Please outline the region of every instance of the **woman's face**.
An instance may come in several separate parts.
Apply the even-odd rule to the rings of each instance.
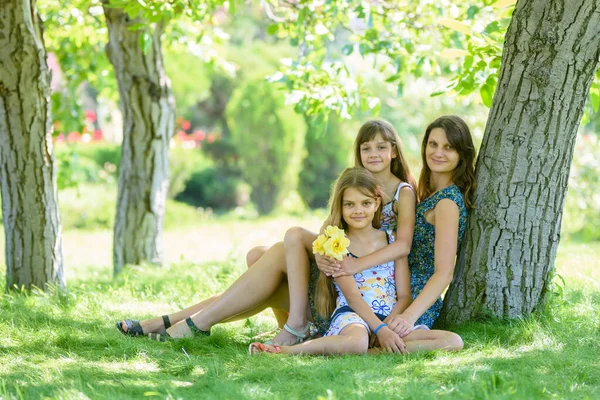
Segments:
[[[432,172],[444,174],[452,172],[457,167],[460,160],[460,156],[456,150],[448,141],[445,131],[441,128],[435,128],[431,130],[426,146],[426,153],[425,151],[427,165]]]

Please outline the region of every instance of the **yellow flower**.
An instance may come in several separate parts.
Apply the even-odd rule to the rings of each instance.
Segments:
[[[312,244],[313,248],[313,253],[315,254],[319,254],[323,255],[325,254],[325,250],[323,246],[324,244],[328,239],[328,237],[324,234],[320,234],[317,238]]]
[[[326,235],[331,238],[343,237],[345,234],[344,230],[343,230],[336,226],[334,226],[330,225],[326,227],[325,232]]]
[[[333,237],[328,239],[323,246],[325,250],[325,255],[334,258],[338,260],[342,260],[344,255],[347,253],[347,248],[350,243],[349,239],[344,236],[337,235],[339,237]]]

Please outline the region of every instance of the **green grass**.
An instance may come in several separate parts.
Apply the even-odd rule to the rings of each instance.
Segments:
[[[275,329],[275,321],[268,312],[247,320],[215,327],[212,337],[164,344],[122,336],[114,327],[114,321],[122,317],[142,318],[168,312],[204,298],[227,286],[244,268],[239,257],[224,257],[224,261],[195,263],[182,261],[161,269],[134,267],[113,280],[110,266],[79,263],[71,266],[68,294],[48,293],[1,295],[0,303],[0,399],[169,398],[306,398],[310,399],[381,398],[427,399],[441,397],[470,399],[499,398],[600,398],[600,259],[600,244],[562,243],[557,262],[558,272],[563,278],[546,312],[523,321],[478,323],[456,328],[465,341],[465,350],[457,354],[436,353],[404,356],[386,355],[366,357],[352,356],[335,358],[305,357],[247,356],[247,345],[261,334]]]

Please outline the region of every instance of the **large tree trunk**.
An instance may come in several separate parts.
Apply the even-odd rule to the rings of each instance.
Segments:
[[[30,289],[34,287],[47,289],[48,284],[65,287],[63,265],[60,224],[51,137],[52,127],[50,115],[50,72],[46,63],[46,52],[44,46],[41,20],[32,0],[6,0],[0,3],[0,172],[3,220],[6,239],[7,290],[15,286]]]
[[[120,94],[120,106],[123,116],[123,139],[118,191],[117,209],[114,230],[114,269],[117,274],[124,265],[148,262],[158,264],[162,263],[162,233],[168,182],[168,157],[169,143],[174,130],[175,110],[174,101],[163,65],[160,40],[161,26],[154,28],[152,43],[145,55],[140,44],[141,31],[129,31],[128,27],[141,21],[131,19],[119,9],[104,7],[109,37],[107,54],[114,67]]]
[[[454,281],[446,294],[441,322],[461,322],[490,314],[505,318],[527,316],[542,305],[553,275],[555,257],[559,241],[562,213],[575,141],[585,102],[600,56],[600,0],[519,0],[506,36],[499,82],[490,112],[477,165],[478,187],[475,194],[475,205],[458,259]]]

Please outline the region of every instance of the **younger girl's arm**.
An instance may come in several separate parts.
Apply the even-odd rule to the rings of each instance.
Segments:
[[[402,188],[399,194],[399,198],[396,204],[398,217],[397,229],[394,242],[375,252],[363,257],[357,258],[349,257],[340,262],[337,271],[332,273],[332,277],[351,275],[372,267],[404,257],[407,257],[411,247],[414,232],[416,208],[416,197],[412,189],[408,188]]]
[[[335,280],[351,308],[366,322],[372,333],[382,323],[362,297],[353,277],[348,276],[340,277]],[[377,338],[381,347],[389,352],[402,353],[406,353],[405,345],[402,339],[388,327],[384,326],[377,331]]]
[[[451,199],[444,199],[439,201],[434,209],[435,215],[434,273],[430,278],[419,295],[412,303],[401,315],[414,325],[418,318],[434,304],[451,282],[453,278],[454,269],[457,250],[459,218],[459,210],[457,205]]]

